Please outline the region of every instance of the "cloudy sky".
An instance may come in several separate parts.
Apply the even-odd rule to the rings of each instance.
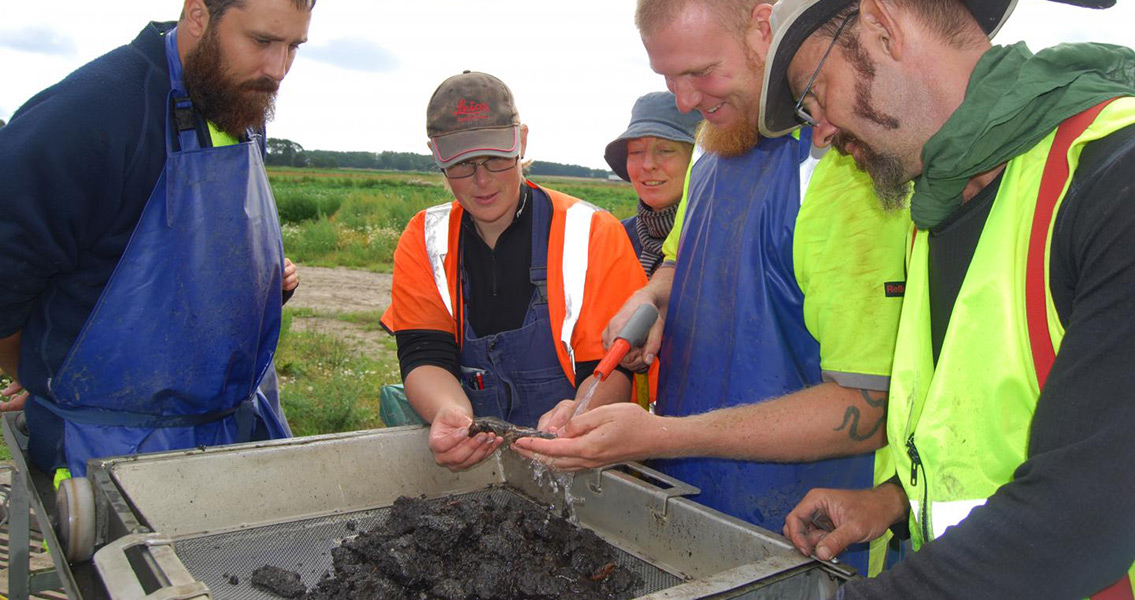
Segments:
[[[310,149],[425,152],[425,107],[432,92],[444,78],[468,68],[495,74],[512,87],[523,120],[530,126],[529,158],[604,168],[603,147],[625,128],[634,99],[646,92],[664,89],[662,78],[652,73],[633,23],[633,0],[320,0],[315,10],[308,38],[281,89],[275,122],[269,126],[269,135],[291,139]],[[176,20],[182,0],[39,0],[4,3],[0,9],[0,119],[7,119],[29,97],[91,59],[131,40],[148,20]],[[1006,44],[1024,39],[1035,49],[1065,41],[1099,41],[1135,47],[1135,2],[1124,0],[1106,12],[1078,9],[1041,0],[1019,0],[1019,6],[995,41]]]

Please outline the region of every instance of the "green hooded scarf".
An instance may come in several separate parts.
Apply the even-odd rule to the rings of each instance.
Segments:
[[[962,190],[971,178],[992,169],[1029,150],[1058,127],[1063,121],[1108,99],[1135,94],[1135,51],[1125,47],[1090,43],[1057,45],[1034,54],[1022,42],[1011,46],[994,46],[982,56],[971,75],[963,102],[935,135],[928,140],[922,150],[923,172],[916,180],[911,203],[911,218],[920,229],[932,229],[962,204]]]

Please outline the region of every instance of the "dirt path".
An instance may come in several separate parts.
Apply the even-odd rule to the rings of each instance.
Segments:
[[[287,306],[294,308],[309,308],[315,310],[318,314],[372,312],[384,310],[389,303],[392,275],[344,268],[327,268],[299,265],[299,273],[301,284]],[[292,324],[292,330],[327,334],[343,340],[354,349],[376,359],[387,359],[390,352],[387,346],[389,335],[381,329],[368,331],[361,325],[323,316],[296,317]]]
[[[391,289],[392,275],[358,270],[341,267],[327,268],[299,265],[298,270],[300,285],[288,306],[311,308],[319,312],[362,312],[383,310],[389,304]]]

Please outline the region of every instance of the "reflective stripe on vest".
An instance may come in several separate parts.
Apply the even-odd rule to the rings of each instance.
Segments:
[[[963,500],[943,502],[934,502],[931,507],[930,513],[932,520],[932,530],[936,536],[941,536],[948,528],[958,524],[967,517],[973,509],[986,503],[987,499],[977,499],[973,500]],[[919,515],[920,502],[916,500],[910,500],[912,514]]]
[[[452,305],[445,267],[445,263],[449,250],[449,220],[452,210],[452,204],[448,203],[426,209],[425,214],[424,234],[427,253],[436,287],[451,318],[454,317],[454,309]]]
[[[575,361],[571,342],[573,333],[584,303],[584,297],[592,217],[597,209],[592,205],[579,200],[567,209],[565,224],[563,263],[561,269],[564,293],[565,315],[559,336],[567,352],[574,369]]]
[[[592,217],[599,208],[583,201],[577,201],[566,210],[563,260],[559,271],[563,281],[565,316],[559,332],[553,332],[563,344],[574,369],[574,352],[570,343],[584,303],[586,276],[588,265],[590,234]],[[450,285],[446,275],[445,262],[450,251],[449,232],[453,203],[430,207],[425,211],[424,234],[426,249],[436,287],[451,317],[455,316],[450,297]],[[551,277],[556,271],[549,267],[548,273]]]

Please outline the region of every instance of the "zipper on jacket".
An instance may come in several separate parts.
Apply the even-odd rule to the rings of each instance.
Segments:
[[[930,541],[927,521],[928,517],[928,509],[927,505],[928,497],[928,482],[926,479],[925,469],[922,463],[916,446],[914,442],[914,437],[911,433],[906,440],[906,445],[908,456],[911,461],[911,467],[910,482],[912,487],[917,487],[918,479],[918,471],[921,467],[923,471],[923,488],[922,501],[920,505],[920,511],[919,523],[923,538],[923,543]]]

